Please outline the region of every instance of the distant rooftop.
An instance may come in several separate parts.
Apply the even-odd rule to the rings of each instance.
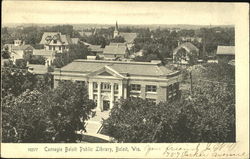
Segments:
[[[127,48],[127,46],[123,43],[110,43],[110,45],[107,45],[104,49],[103,54],[117,54],[122,55],[126,54]]]
[[[61,72],[81,73],[86,74],[97,71],[106,67],[110,68],[110,69],[114,70],[120,74],[125,76],[128,74],[134,76],[152,76],[157,77],[161,76],[165,77],[177,71],[175,71],[171,70],[161,64],[154,62],[139,62],[119,61],[115,61],[95,60],[87,60],[77,59],[79,60],[75,60],[71,63],[61,68]]]
[[[34,64],[29,64],[27,65],[28,67],[29,72],[36,74],[44,74],[48,73],[48,67],[46,65]]]
[[[217,49],[217,55],[235,55],[235,46],[218,46]]]
[[[44,32],[44,33],[40,42],[40,44],[50,44],[51,41],[57,39],[55,40],[59,40],[63,45],[67,45],[72,43],[71,38],[67,35],[63,35],[59,32]]]

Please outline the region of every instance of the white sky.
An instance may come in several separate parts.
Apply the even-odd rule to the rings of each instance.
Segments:
[[[59,23],[64,24],[75,23],[73,24],[84,23],[109,24],[114,24],[117,19],[119,24],[184,24],[207,25],[211,24],[214,25],[231,25],[235,23],[236,16],[234,3],[207,3],[183,2],[181,3],[173,2],[113,2],[67,1],[2,1],[2,24],[11,23]]]

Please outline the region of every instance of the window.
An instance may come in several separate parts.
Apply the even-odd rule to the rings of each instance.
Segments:
[[[95,82],[93,82],[93,89],[96,90],[98,89],[98,84]]]
[[[147,85],[146,88],[146,92],[156,92],[157,88],[155,85]]]
[[[178,82],[173,84],[172,84],[167,87],[167,96],[168,100],[173,100],[177,98],[178,97],[179,87],[179,83]]]
[[[115,83],[114,86],[114,90],[117,91],[118,91],[119,87],[117,83]]]
[[[131,84],[131,91],[141,91],[141,85],[137,84]]]
[[[101,89],[104,90],[110,90],[111,88],[110,84],[108,83],[102,83],[101,85]]]
[[[61,46],[59,46],[59,50],[61,50]]]
[[[53,40],[53,43],[56,44],[57,42],[57,40]]]
[[[52,46],[49,46],[49,50],[52,50]]]

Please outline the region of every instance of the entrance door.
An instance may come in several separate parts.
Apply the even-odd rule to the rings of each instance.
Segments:
[[[106,111],[110,109],[110,101],[104,100],[103,103],[103,110]]]

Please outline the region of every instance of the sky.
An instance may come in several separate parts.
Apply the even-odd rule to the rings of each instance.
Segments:
[[[2,24],[15,23],[42,23],[47,24],[80,24],[84,23],[103,24],[114,24],[116,20],[121,24],[181,24],[204,25],[234,25],[236,15],[235,10],[235,3],[218,3],[204,2],[200,3],[196,2],[183,2],[179,3],[175,2],[106,2],[98,1],[94,2],[88,1],[17,1],[10,0],[6,1],[2,1]]]

